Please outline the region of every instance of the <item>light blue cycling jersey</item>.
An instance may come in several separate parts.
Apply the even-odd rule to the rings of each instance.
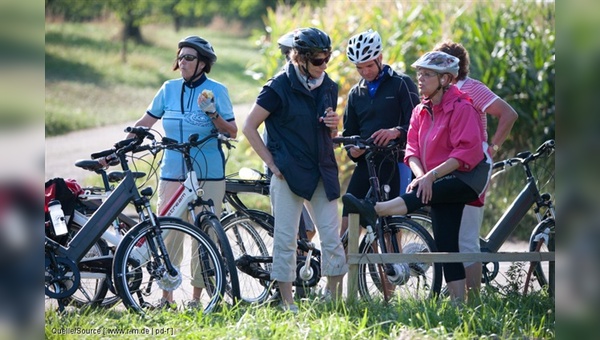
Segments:
[[[204,89],[213,91],[217,112],[224,120],[231,121],[235,119],[227,88],[222,84],[203,75],[200,79],[189,86],[183,84],[183,78],[175,79],[164,82],[147,109],[147,113],[153,117],[161,119],[166,136],[181,142],[186,141],[191,134],[197,133],[200,139],[210,134],[215,127],[211,119],[198,107],[197,99]],[[194,148],[191,153],[194,160],[194,167],[199,180],[224,180],[225,158],[217,139],[212,139],[201,145],[201,149]],[[176,151],[167,150],[162,162],[160,180],[185,180],[186,169],[182,154]],[[184,91],[182,97],[182,87]]]

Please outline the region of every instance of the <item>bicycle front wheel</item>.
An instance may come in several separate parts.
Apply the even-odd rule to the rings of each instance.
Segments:
[[[230,243],[222,225],[217,217],[213,214],[206,214],[202,215],[198,215],[194,224],[199,227],[201,231],[205,232],[217,246],[224,262],[224,267],[226,275],[227,281],[226,291],[227,303],[233,305],[241,298],[240,291],[240,287],[237,269],[235,264],[235,260]]]
[[[426,262],[418,262],[414,263],[404,263],[392,264],[395,269],[403,270],[403,279],[390,279],[386,273],[386,264],[367,263],[359,265],[359,279],[358,286],[360,295],[367,300],[384,300],[384,289],[390,299],[394,296],[400,298],[410,297],[417,298],[426,298],[439,294],[442,281],[442,269],[440,263]],[[408,254],[436,252],[437,248],[431,235],[419,224],[404,217],[390,217],[382,220],[387,222],[383,229],[383,236],[387,243],[391,243],[392,237],[397,240],[398,248],[391,251],[392,247],[388,247],[388,252]],[[377,238],[365,234],[358,249],[360,254],[374,254],[381,253]]]
[[[113,274],[116,289],[126,306],[140,312],[161,308],[161,299],[165,294],[179,307],[197,299],[193,298],[197,295],[205,313],[213,311],[220,302],[225,291],[226,282],[222,259],[216,246],[209,236],[193,225],[176,218],[159,216],[160,232],[156,233],[149,221],[143,221],[127,233],[117,248],[114,259]],[[176,275],[169,274],[169,261],[176,270]]]
[[[555,220],[552,218],[548,218],[539,223],[534,229],[531,235],[529,243],[529,252],[555,252]],[[533,289],[547,287],[549,295],[553,297],[555,292],[555,262],[545,261],[534,264],[533,273],[536,279],[538,287],[534,283]]]

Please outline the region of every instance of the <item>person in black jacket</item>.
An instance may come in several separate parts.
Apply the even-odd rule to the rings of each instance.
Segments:
[[[252,147],[273,173],[270,185],[270,194],[275,224],[272,279],[278,283],[283,309],[297,312],[292,293],[293,282],[296,278],[296,238],[304,199],[308,200],[314,211],[316,225],[320,235],[322,256],[322,274],[328,277],[327,288],[334,298],[341,296],[343,275],[348,271],[344,251],[338,232],[337,200],[340,196],[338,169],[333,149],[332,136],[336,135],[339,117],[335,112],[339,87],[325,72],[331,53],[331,40],[327,34],[317,28],[302,28],[295,32],[290,61],[282,70],[265,84],[247,118],[243,131]],[[268,134],[268,142],[266,146],[257,129],[264,121]]]
[[[392,140],[399,139],[406,142],[406,136],[413,108],[420,102],[417,87],[409,76],[395,72],[390,66],[382,63],[382,39],[377,31],[369,30],[353,36],[349,39],[347,47],[347,57],[355,66],[362,79],[350,89],[344,115],[342,135],[347,136],[359,135],[363,139],[373,138],[376,144],[385,146]],[[406,187],[410,181],[412,174],[409,167],[402,163],[403,153],[387,157],[375,157],[380,184],[390,184],[389,200],[405,192]],[[365,197],[369,188],[369,176],[363,150],[356,148],[349,148],[348,155],[356,164],[346,192],[358,197]],[[347,210],[345,206],[342,213],[342,220],[341,235],[346,231],[348,224]],[[401,182],[400,173],[407,179]]]

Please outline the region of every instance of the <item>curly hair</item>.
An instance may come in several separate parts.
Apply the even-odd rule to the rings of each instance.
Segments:
[[[468,76],[469,72],[469,63],[470,65],[469,55],[467,51],[460,43],[456,43],[449,40],[441,43],[435,46],[434,50],[444,52],[456,57],[459,58],[459,69],[458,73],[457,80],[464,80]]]

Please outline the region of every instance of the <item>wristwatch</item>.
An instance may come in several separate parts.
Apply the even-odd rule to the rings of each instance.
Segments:
[[[494,152],[497,152],[499,150],[499,146],[495,144],[491,143],[490,146]]]
[[[212,119],[210,120],[214,120],[218,118],[219,116],[219,114],[215,111],[216,112],[208,113],[206,114]]]

